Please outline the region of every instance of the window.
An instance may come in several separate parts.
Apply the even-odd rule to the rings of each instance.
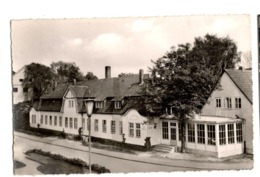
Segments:
[[[219,144],[221,145],[225,145],[226,143],[226,134],[225,125],[219,125]]]
[[[69,108],[73,108],[74,106],[74,101],[73,100],[69,100]]]
[[[35,124],[36,124],[36,115],[32,115],[32,123]]]
[[[95,107],[98,108],[103,108],[104,106],[103,101],[98,101],[96,102],[95,103]]]
[[[209,145],[215,145],[216,144],[215,133],[215,125],[207,125],[208,139],[208,141],[207,141]]]
[[[23,82],[25,80],[23,79],[19,79],[20,82]]]
[[[73,120],[74,119],[70,118],[70,122],[69,125],[70,123],[70,128],[73,128]]]
[[[116,123],[113,119],[111,122],[111,134],[115,134],[116,128]]]
[[[237,123],[236,126],[236,134],[237,142],[239,143],[243,142],[243,134],[242,127],[242,123]]]
[[[82,118],[82,129],[85,130],[85,118]]]
[[[230,98],[225,98],[225,108],[231,109],[232,107],[232,99]]]
[[[221,108],[221,98],[216,98],[216,108]]]
[[[49,125],[52,125],[52,116],[49,116]]]
[[[169,139],[168,126],[168,122],[162,122],[162,138],[165,139]]]
[[[59,119],[59,126],[62,127],[62,116],[60,116]]]
[[[18,92],[18,88],[14,87],[13,90],[13,92]]]
[[[240,109],[241,107],[241,98],[235,98],[235,108],[236,108]]]
[[[49,116],[45,115],[45,123],[47,126],[48,122],[48,117]]]
[[[115,102],[115,108],[121,108],[121,106],[120,102],[116,101],[118,102]]]
[[[99,131],[98,120],[99,119],[95,119],[94,124],[94,129],[97,133]]]
[[[41,115],[40,124],[43,124],[43,115]]]
[[[199,144],[205,144],[205,125],[203,124],[197,124],[197,136],[198,140],[197,138]]]
[[[130,137],[134,137],[134,123],[129,123],[129,135]]]
[[[105,134],[107,130],[106,120],[103,120],[102,123],[102,130]]]
[[[179,136],[179,140],[180,142],[182,138],[181,129],[181,123],[178,123],[178,130]],[[184,136],[184,140],[186,137],[185,132],[186,134],[185,130],[183,136]]]
[[[57,126],[57,116],[54,116],[54,126]]]
[[[140,123],[136,123],[136,138],[140,138],[141,136],[141,124]]]
[[[119,132],[121,136],[123,133],[123,125],[122,121],[119,121]]]
[[[68,128],[68,119],[69,118],[65,117],[65,127]]]
[[[195,125],[193,123],[189,123],[188,126],[188,142],[195,142]]]
[[[78,127],[78,123],[77,118],[74,118],[74,129],[77,129]]]
[[[229,144],[233,144],[234,142],[234,124],[228,124],[228,142]]]

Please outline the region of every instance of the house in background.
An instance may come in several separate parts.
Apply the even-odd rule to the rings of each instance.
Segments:
[[[161,144],[168,145],[174,150],[181,148],[181,139],[179,121],[175,118],[171,109],[168,109],[168,114],[151,120],[146,116],[142,97],[141,86],[148,77],[140,69],[139,74],[127,75],[115,78],[111,78],[111,67],[105,67],[106,78],[97,80],[87,81],[70,85],[59,85],[49,94],[42,97],[39,103],[32,108],[30,112],[30,127],[49,129],[66,133],[72,135],[78,135],[82,126],[82,134],[88,136],[88,121],[85,108],[83,103],[85,99],[92,97],[95,102],[93,114],[91,118],[91,135],[96,138],[105,139],[140,146],[144,146],[148,144],[152,146],[157,146]],[[245,148],[250,154],[252,151],[252,88],[251,71],[226,70],[221,77],[220,82],[222,86],[222,90],[215,90],[210,97],[207,104],[203,107],[201,115],[196,115],[186,123],[185,142],[185,146],[188,152],[211,155],[218,157],[225,157],[244,153]]]
[[[13,104],[16,104],[20,102],[27,101],[27,99],[24,94],[24,92],[27,92],[27,90],[24,90],[22,84],[25,77],[24,73],[25,71],[26,66],[24,66],[14,74],[13,74],[12,78],[13,77],[12,81],[13,87],[12,94],[13,92]]]

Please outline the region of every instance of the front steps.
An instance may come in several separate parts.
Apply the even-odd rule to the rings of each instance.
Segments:
[[[152,149],[152,151],[157,152],[163,153],[167,153],[176,152],[177,148],[176,146],[172,146],[164,144],[157,144],[159,145],[155,145]]]

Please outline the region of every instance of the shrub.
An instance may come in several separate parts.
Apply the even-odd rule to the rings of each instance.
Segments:
[[[62,160],[73,165],[79,166],[80,167],[84,167],[89,169],[89,165],[84,161],[80,159],[76,158],[68,158],[63,156],[59,154],[53,154],[50,152],[43,151],[40,149],[33,149],[26,151],[25,154],[28,155],[32,153],[38,154],[41,155],[50,157],[56,160]],[[98,174],[105,173],[110,173],[110,170],[104,167],[97,164],[92,164],[94,165],[91,165],[93,171],[97,172]]]

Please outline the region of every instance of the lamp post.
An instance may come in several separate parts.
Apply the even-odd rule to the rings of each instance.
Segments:
[[[86,112],[88,117],[88,121],[89,125],[88,123],[89,135],[89,173],[91,173],[91,116],[93,112],[94,100],[92,99],[87,99],[85,100],[84,101],[85,106],[86,110]]]

